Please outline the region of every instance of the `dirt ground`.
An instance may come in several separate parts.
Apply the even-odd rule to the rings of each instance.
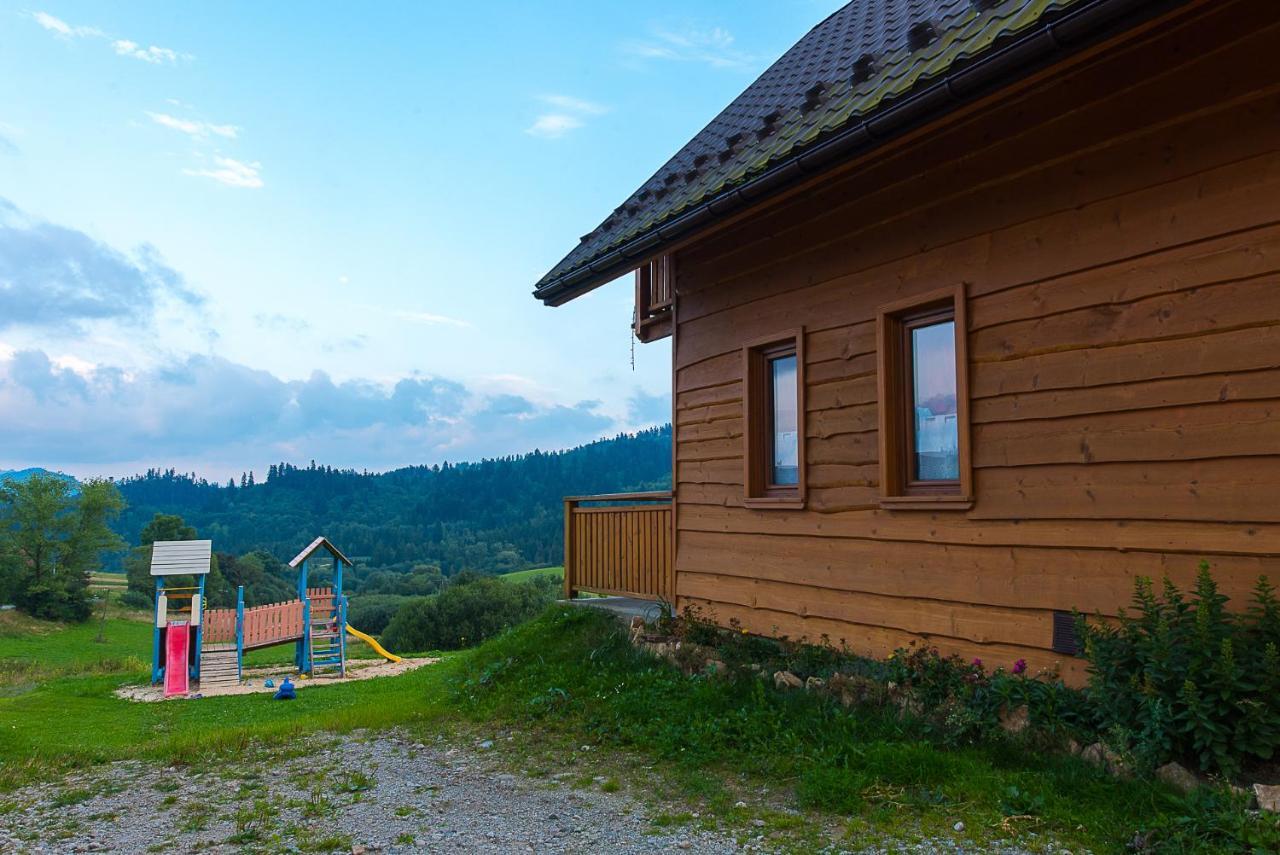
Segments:
[[[326,675],[301,679],[292,666],[284,665],[244,670],[244,678],[238,686],[211,686],[203,690],[197,682],[188,698],[275,692],[284,678],[289,677],[300,692],[310,687],[397,675],[439,662],[437,657],[405,658],[398,662],[386,660],[347,660],[347,676]],[[165,700],[162,686],[125,686],[115,691],[118,697],[133,701],[152,702]],[[264,684],[270,678],[275,685],[269,687]]]

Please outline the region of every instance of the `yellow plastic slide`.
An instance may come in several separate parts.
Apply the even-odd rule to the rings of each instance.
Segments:
[[[347,623],[346,628],[347,633],[352,635],[368,644],[373,650],[383,657],[392,662],[400,662],[402,658],[385,650],[374,638],[356,629]]]

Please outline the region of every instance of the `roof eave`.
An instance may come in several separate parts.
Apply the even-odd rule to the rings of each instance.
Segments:
[[[635,269],[646,260],[697,234],[709,222],[758,204],[826,169],[842,158],[869,151],[913,129],[943,117],[952,110],[1014,81],[1013,72],[1048,66],[1074,52],[1188,2],[1184,0],[1090,0],[1054,20],[1045,21],[1012,38],[1005,46],[967,62],[929,85],[769,167],[746,183],[695,205],[664,224],[643,233],[534,289],[533,295],[547,306],[560,306]]]

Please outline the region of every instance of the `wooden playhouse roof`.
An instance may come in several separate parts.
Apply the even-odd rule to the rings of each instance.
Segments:
[[[289,566],[294,569],[320,548],[326,549],[335,559],[349,566],[353,566],[352,562],[334,545],[325,536],[319,536],[289,562]]]
[[[187,541],[157,541],[153,543],[150,574],[154,576],[189,575],[203,575],[209,573],[211,564],[211,540],[191,540]]]

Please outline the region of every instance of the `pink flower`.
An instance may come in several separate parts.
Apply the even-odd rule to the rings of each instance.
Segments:
[[[1021,675],[1025,673],[1027,669],[1027,664],[1025,659],[1019,659],[1014,664],[1012,671],[1013,675]]]
[[[981,669],[983,666],[982,660],[979,658],[974,658],[972,662],[972,666],[976,668]]]

